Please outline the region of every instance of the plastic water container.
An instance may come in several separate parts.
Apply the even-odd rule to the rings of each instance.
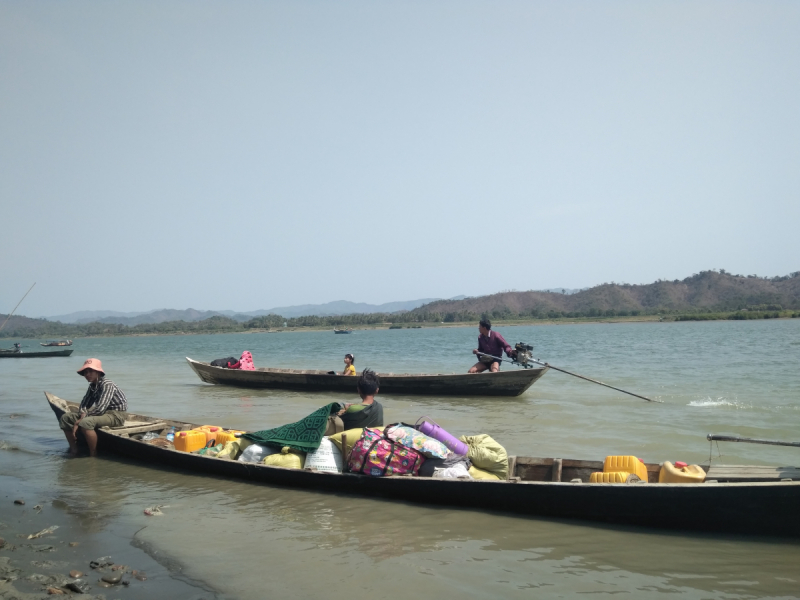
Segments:
[[[623,471],[614,471],[610,472],[593,472],[590,476],[590,483],[626,483],[631,475],[631,473]]]
[[[187,452],[192,452],[206,446],[206,432],[194,430],[177,432],[174,441],[174,446],[176,450]]]
[[[238,439],[237,435],[241,435],[245,431],[231,430],[227,431],[221,430],[216,433],[216,445],[224,444],[230,441],[235,441]]]
[[[705,480],[706,472],[698,465],[689,465],[678,461],[674,464],[666,460],[662,465],[659,475],[659,483],[701,483]]]
[[[459,455],[467,455],[469,450],[468,445],[454,437],[436,423],[424,419],[417,427],[420,432],[441,442],[450,450]]]
[[[215,445],[217,442],[217,437],[218,433],[222,431],[222,427],[207,425],[203,425],[195,429],[198,431],[203,431],[206,435],[206,445],[211,446]]]
[[[644,482],[648,482],[648,476],[647,469],[643,462],[634,456],[607,456],[604,461],[603,472],[607,473],[619,471],[634,474]]]

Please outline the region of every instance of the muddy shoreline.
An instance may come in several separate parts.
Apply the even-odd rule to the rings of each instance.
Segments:
[[[143,600],[155,597],[168,597],[174,600],[223,600],[223,596],[206,583],[192,580],[183,575],[183,566],[136,538],[137,531],[128,526],[93,527],[92,514],[78,514],[83,511],[25,481],[7,476],[0,476],[3,491],[0,496],[0,598],[28,600],[74,595],[84,598],[115,598],[131,600]]]

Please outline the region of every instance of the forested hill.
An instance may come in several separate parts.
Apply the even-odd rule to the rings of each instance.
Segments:
[[[730,311],[764,306],[781,307],[786,310],[800,308],[800,271],[783,277],[765,278],[751,276],[733,275],[722,271],[705,271],[682,280],[664,281],[641,285],[607,283],[572,294],[563,294],[551,292],[507,292],[455,301],[436,301],[414,309],[412,313],[433,314],[486,314],[501,318],[505,316],[542,316],[552,312],[593,316],[612,311],[616,314],[649,313],[661,311],[672,312],[703,311]]]
[[[435,301],[409,311],[329,316],[314,315],[290,317],[275,314],[261,315],[244,322],[220,315],[190,321],[178,320],[156,323],[123,324],[98,322],[70,324],[14,315],[0,334],[0,338],[47,338],[144,334],[211,333],[310,327],[375,326],[391,325],[394,329],[419,324],[474,323],[484,314],[494,320],[577,319],[654,315],[677,320],[736,319],[800,317],[800,271],[786,276],[769,278],[733,275],[721,270],[701,272],[683,280],[661,281],[646,285],[604,284],[572,294],[553,292],[508,292],[466,299]],[[6,315],[0,315],[1,323]]]

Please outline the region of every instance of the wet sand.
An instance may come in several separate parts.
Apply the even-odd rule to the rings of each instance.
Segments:
[[[115,598],[135,600],[166,596],[174,600],[215,600],[223,598],[204,583],[188,579],[183,573],[182,565],[164,560],[158,552],[136,539],[136,531],[113,527],[91,532],[92,513],[79,513],[63,501],[55,499],[45,491],[12,477],[0,476],[0,554],[0,599],[33,600],[77,593],[84,598]],[[106,556],[111,564],[92,569],[91,562]],[[86,585],[85,595],[70,589],[70,584]],[[32,539],[27,539],[32,535],[55,526],[55,530]],[[102,581],[103,577],[121,580],[113,585]],[[74,460],[91,460],[86,457]]]

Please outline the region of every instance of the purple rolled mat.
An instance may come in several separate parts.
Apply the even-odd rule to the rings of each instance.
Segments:
[[[449,449],[459,455],[467,455],[469,449],[467,444],[457,439],[437,424],[424,420],[418,427],[420,432],[441,442]]]

